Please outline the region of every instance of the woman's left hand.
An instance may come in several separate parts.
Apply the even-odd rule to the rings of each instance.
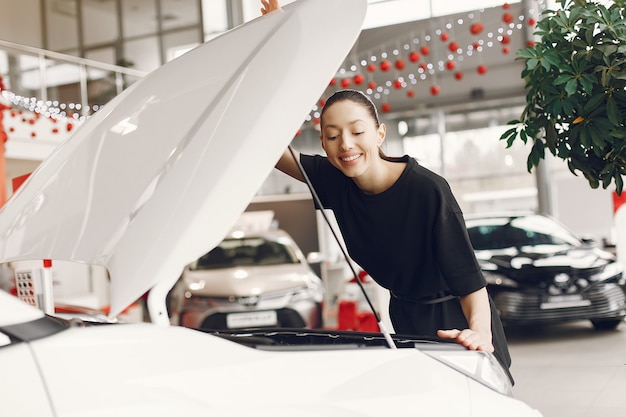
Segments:
[[[437,336],[446,339],[455,339],[460,344],[471,350],[479,350],[489,352],[494,352],[491,335],[485,335],[470,329],[459,330],[457,329],[451,329],[447,330],[437,330]]]

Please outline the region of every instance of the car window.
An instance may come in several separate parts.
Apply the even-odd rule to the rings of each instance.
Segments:
[[[542,216],[525,216],[523,217],[513,218],[506,222],[498,221],[482,223],[472,222],[468,223],[468,231],[470,239],[475,250],[502,249],[512,247],[546,245],[568,245],[579,246],[582,242],[557,222]]]
[[[253,238],[225,239],[215,248],[190,265],[190,269],[194,270],[209,269],[219,269],[240,266],[263,265],[274,265],[300,263],[293,249],[279,241],[275,241],[259,237]]]

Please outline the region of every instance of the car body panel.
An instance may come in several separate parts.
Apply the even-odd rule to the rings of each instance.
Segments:
[[[243,211],[299,128],[358,36],[366,11],[365,0],[339,1],[328,9],[312,1],[301,1],[229,31],[164,65],[130,87],[100,110],[49,156],[3,208],[0,217],[0,260],[43,259],[71,260],[105,265],[111,276],[111,315],[116,315],[150,289],[161,283],[159,294],[163,300],[185,266],[218,243]],[[324,26],[332,27],[333,31],[319,30]]]
[[[273,266],[271,270],[263,266],[251,266],[245,268],[246,279],[241,279],[241,271],[245,270],[240,267],[227,268],[222,270],[202,271],[185,271],[184,280],[198,284],[192,294],[203,296],[214,296],[218,297],[231,296],[248,296],[252,294],[259,294],[286,290],[301,287],[308,274],[306,270],[299,268],[295,269],[294,265],[300,268],[301,264]]]
[[[208,414],[242,416],[250,415],[267,416],[378,416],[402,411],[437,416],[500,417],[504,409],[511,417],[533,417],[541,415],[522,402],[475,382],[468,383],[468,378],[418,349],[359,348],[355,346],[329,346],[325,348],[287,349],[280,345],[254,349],[211,334],[176,326],[163,327],[147,323],[127,324],[71,325],[66,329],[44,337],[0,347],[0,368],[8,370],[15,387],[0,391],[0,409],[8,415],[67,416],[119,416],[150,415],[155,417],[176,415],[203,416]],[[454,343],[446,343],[452,354],[473,356],[486,353],[467,351]],[[0,291],[0,303],[15,304],[21,301]],[[312,336],[333,341],[333,336],[320,333]],[[430,347],[441,350],[438,344],[431,342]],[[0,335],[11,329],[0,327]],[[456,401],[448,402],[452,392]],[[45,381],[45,389],[37,381]]]

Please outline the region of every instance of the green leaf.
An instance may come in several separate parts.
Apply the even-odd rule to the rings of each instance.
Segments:
[[[526,66],[528,70],[532,70],[536,68],[539,63],[539,60],[535,58],[531,58],[533,59],[529,59],[526,63]]]
[[[623,188],[623,181],[622,177],[619,172],[616,172],[614,176],[616,188],[616,193],[621,196],[621,195]]]
[[[607,101],[607,115],[610,122],[615,125],[620,125],[622,118],[620,111],[614,98],[610,96]]]
[[[553,83],[555,85],[560,85],[565,83],[573,79],[573,76],[569,74],[562,74],[555,79]]]
[[[571,96],[575,94],[577,90],[577,81],[574,79],[572,79],[568,81],[565,86],[565,92],[566,90],[568,96]]]
[[[501,135],[500,140],[503,140],[510,137],[511,136],[516,136],[517,132],[517,128],[512,128],[508,130]]]
[[[528,136],[526,130],[521,130],[520,133],[520,137],[522,141],[526,144],[528,140]]]
[[[600,92],[591,96],[591,97],[585,104],[583,109],[585,114],[589,114],[601,104],[606,96],[604,92]]]

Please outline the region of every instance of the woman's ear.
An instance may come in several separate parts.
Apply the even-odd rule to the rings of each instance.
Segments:
[[[377,140],[378,146],[381,146],[384,141],[386,137],[386,125],[383,123],[381,123],[379,127],[377,132],[378,134],[378,142]]]

